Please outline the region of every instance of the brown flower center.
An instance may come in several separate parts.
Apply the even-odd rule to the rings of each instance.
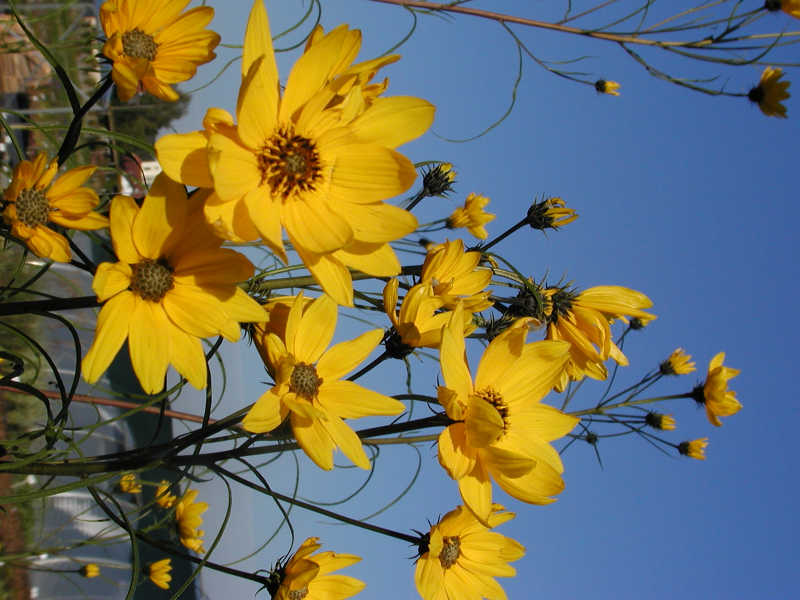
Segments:
[[[323,380],[318,377],[315,367],[304,363],[297,363],[294,368],[290,377],[290,391],[309,400],[317,395],[318,390]]]
[[[508,406],[500,394],[492,388],[483,388],[485,389],[475,391],[475,396],[489,403],[497,410],[503,421],[503,427],[505,433],[509,426],[508,415]]]
[[[443,548],[439,555],[439,559],[442,567],[445,569],[452,567],[456,562],[460,554],[460,538],[457,536],[445,536],[443,539]]]
[[[300,193],[314,190],[321,177],[322,168],[320,158],[314,142],[302,136],[294,134],[291,130],[282,128],[275,132],[271,138],[267,140],[259,151],[258,162],[261,173],[261,184],[268,184],[274,194],[279,195],[286,200]]]
[[[150,61],[154,60],[156,56],[158,44],[156,44],[152,36],[144,32],[137,28],[133,29],[122,34],[123,53],[127,56],[133,58],[144,58]]]
[[[309,588],[305,587],[299,590],[293,590],[289,591],[288,596],[288,600],[303,600],[308,594],[308,589]]]
[[[145,259],[144,260],[132,266],[132,276],[130,285],[130,289],[145,300],[156,302],[160,301],[174,285],[173,274],[173,270],[164,259],[155,260]]]
[[[22,223],[29,227],[35,227],[47,223],[50,209],[49,202],[45,195],[44,191],[33,188],[28,188],[20,191],[17,198],[16,203],[17,216]]]

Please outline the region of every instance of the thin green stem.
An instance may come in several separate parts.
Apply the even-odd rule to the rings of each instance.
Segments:
[[[67,298],[60,298],[44,300],[11,302],[0,304],[0,317],[21,314],[25,314],[37,312],[44,312],[90,308],[94,308],[101,305],[96,296],[83,296],[85,297]]]
[[[655,397],[632,401],[627,401],[615,404],[602,406],[569,413],[570,415],[580,417],[580,416],[596,414],[606,414],[606,411],[618,408],[653,403],[666,400],[685,398],[692,398],[692,393],[688,391],[688,393],[664,396]]]

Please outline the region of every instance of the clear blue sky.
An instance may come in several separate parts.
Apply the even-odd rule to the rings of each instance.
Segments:
[[[793,97],[787,102],[788,120],[768,119],[745,99],[715,98],[693,93],[648,76],[617,47],[520,28],[514,30],[544,58],[556,60],[591,55],[579,69],[622,83],[620,98],[598,95],[590,88],[553,77],[526,59],[515,110],[501,126],[473,143],[453,144],[435,137],[470,137],[494,121],[507,107],[517,67],[515,46],[498,24],[462,17],[446,20],[426,16],[401,52],[404,59],[384,70],[391,80],[389,95],[420,95],[438,106],[432,132],[401,150],[414,161],[447,160],[459,171],[456,192],[447,200],[425,200],[419,220],[447,215],[472,191],[487,195],[498,218],[488,228],[496,235],[521,218],[535,195],[559,195],[581,214],[579,220],[557,233],[520,232],[498,249],[536,279],[549,272],[552,282],[564,277],[582,288],[613,283],[641,290],[653,299],[658,320],[625,345],[631,362],[621,381],[633,381],[682,345],[698,362],[698,373],[665,382],[660,391],[684,393],[704,378],[708,360],[721,349],[727,352],[726,363],[743,371],[731,384],[745,408],[716,429],[690,399],[671,406],[679,425],[672,441],[710,436],[706,462],[666,457],[636,438],[603,440],[601,470],[590,447],[578,442],[564,455],[566,490],[550,507],[527,506],[494,492],[518,517],[502,531],[528,547],[515,579],[501,581],[511,598],[787,598],[796,593],[797,533],[796,425],[800,412],[790,380],[795,367],[790,347],[799,333],[796,319],[786,316],[798,293],[796,171],[799,108]],[[326,549],[363,555],[366,560],[346,572],[368,582],[360,598],[414,599],[412,549],[399,542],[324,523],[317,516],[295,510],[296,546],[308,535],[321,535]],[[459,503],[456,486],[437,465],[434,445],[420,447],[424,467],[414,490],[374,522],[400,530],[420,529]],[[380,54],[403,36],[412,20],[402,9],[355,0],[323,2],[325,28],[344,22],[364,30],[361,59]],[[272,532],[279,517],[270,500],[241,498],[217,556],[229,560],[248,554]],[[413,475],[418,455],[411,449],[399,448],[383,452],[373,481],[359,498],[340,508],[349,515],[364,516],[380,508],[385,497],[400,492]],[[265,378],[253,352],[244,345],[226,354],[236,381],[221,413],[257,399]],[[301,496],[329,501],[346,496],[360,479],[353,469],[322,473],[301,456]],[[218,82],[194,96],[190,114],[175,125],[182,132],[198,129],[207,106],[234,107],[239,80],[238,62]],[[218,10],[213,26],[227,43],[240,44],[250,1],[206,2]],[[207,573],[202,580],[209,597],[250,596],[256,588]],[[366,380],[388,394],[401,392],[404,372],[400,363],[388,363]],[[292,492],[294,461],[287,456],[263,471],[276,490]],[[276,33],[303,13],[297,2],[266,2]],[[762,67],[748,66],[723,73],[730,91],[747,91],[758,79]],[[478,7],[535,17],[541,2],[472,2]],[[246,567],[267,568],[288,549],[288,536],[282,535]],[[183,89],[208,81],[237,50],[220,49],[218,58]],[[429,364],[415,376],[415,390],[431,394],[437,373]],[[799,23],[782,14],[768,16],[773,29],[795,29]],[[295,53],[278,58],[284,79]],[[685,74],[717,73],[684,63]],[[279,48],[300,39],[291,35],[275,43]],[[589,399],[603,386],[585,385]],[[780,55],[797,61],[796,49]],[[358,328],[343,323],[346,334]]]

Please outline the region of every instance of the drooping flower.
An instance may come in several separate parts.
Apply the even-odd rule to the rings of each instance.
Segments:
[[[479,266],[482,254],[477,251],[465,252],[462,240],[458,239],[433,246],[429,248],[421,270],[420,282],[431,283],[433,294],[443,300],[443,307],[452,310],[461,301],[465,311],[472,313],[488,309],[493,303],[489,298],[491,291],[484,291],[492,279],[492,270]]]
[[[484,211],[484,207],[490,202],[490,198],[470,192],[463,207],[457,207],[447,220],[446,225],[448,229],[467,228],[471,235],[479,239],[487,239],[488,235],[485,225],[495,219],[495,215]]]
[[[660,364],[659,369],[661,374],[666,375],[681,375],[688,374],[695,371],[695,363],[691,361],[691,356],[684,352],[683,348],[678,348],[672,352],[669,358]]]
[[[527,224],[532,228],[544,231],[546,229],[557,229],[576,220],[578,215],[574,209],[567,208],[563,199],[556,197],[552,197],[539,201],[534,201],[527,211]]]
[[[672,415],[653,412],[648,412],[645,417],[645,423],[653,428],[661,430],[674,430],[676,426],[675,420]]]
[[[142,487],[137,477],[134,473],[126,473],[120,478],[119,485],[120,490],[125,493],[137,494],[142,492]]]
[[[546,339],[555,340],[564,340],[570,343],[570,360],[555,389],[562,392],[570,380],[581,380],[585,376],[601,380],[607,377],[607,369],[603,363],[611,357],[622,366],[628,365],[628,360],[612,339],[610,323],[617,319],[627,322],[627,317],[636,317],[643,321],[653,320],[655,316],[642,310],[652,306],[652,301],[640,292],[620,286],[597,286],[578,292],[565,286],[543,289],[547,304],[545,308],[548,323]]]
[[[94,563],[88,563],[81,567],[79,571],[82,576],[86,578],[94,578],[100,576],[100,569],[98,565]]]
[[[617,91],[620,87],[620,83],[601,79],[596,81],[594,85],[595,89],[598,93],[603,93],[616,96],[619,96],[619,92]]]
[[[314,553],[321,548],[318,537],[307,538],[284,566],[278,565],[270,578],[267,588],[271,595],[272,600],[344,600],[358,594],[366,585],[361,581],[349,576],[330,573],[354,564],[362,560],[358,556],[327,551]]]
[[[388,243],[413,231],[418,223],[412,214],[382,201],[408,190],[417,175],[412,163],[394,149],[428,130],[433,118],[433,105],[414,97],[377,97],[366,103],[361,82],[362,67],[348,69],[360,46],[359,33],[341,26],[315,40],[292,68],[282,97],[266,13],[262,0],[255,0],[246,31],[236,120],[222,109],[210,108],[204,121],[205,131],[164,137],[156,145],[158,158],[166,172],[183,183],[215,189],[206,206],[206,217],[229,240],[261,240],[286,261],[282,233],[285,229],[293,248],[328,295],[341,304],[352,305],[352,283],[349,267],[377,276],[390,276],[400,272],[400,264]]]
[[[709,365],[707,377],[705,383],[696,387],[692,393],[692,397],[700,404],[704,405],[707,417],[710,423],[717,426],[723,425],[718,417],[726,417],[737,413],[743,407],[736,397],[736,393],[728,388],[728,381],[739,374],[740,370],[724,366],[725,352],[720,352],[713,357]]]
[[[23,160],[15,167],[12,180],[2,196],[5,202],[3,218],[11,228],[11,234],[25,242],[26,246],[39,257],[59,262],[70,262],[71,252],[68,241],[63,235],[48,227],[49,223],[80,230],[94,230],[108,227],[108,218],[93,211],[99,203],[98,195],[92,188],[82,186],[94,172],[97,167],[85,166],[69,170],[54,181],[58,168],[57,160],[48,163],[46,153],[39,153],[33,161]]]
[[[525,344],[530,319],[519,319],[508,329],[497,336],[486,348],[473,381],[465,356],[465,346],[461,323],[461,308],[456,308],[450,322],[443,330],[440,357],[444,385],[439,387],[438,398],[450,418],[455,421],[440,434],[438,444],[439,462],[457,483],[464,502],[482,523],[486,523],[492,508],[491,478],[507,493],[524,502],[548,505],[564,487],[562,477],[563,463],[550,442],[566,435],[579,420],[543,403],[542,399],[558,380],[569,358],[569,345],[563,342],[543,341]]]
[[[273,431],[288,415],[295,438],[306,453],[321,469],[333,469],[333,452],[338,447],[357,466],[369,470],[370,462],[357,435],[343,420],[373,415],[398,415],[406,409],[401,402],[365,388],[353,382],[340,379],[361,363],[379,345],[383,332],[379,329],[366,332],[354,340],[340,343],[326,350],[333,337],[337,318],[337,304],[325,294],[306,307],[302,293],[294,301],[287,317],[285,339],[271,333],[265,337],[267,360],[275,379],[275,385],[261,396],[244,419],[242,425],[248,431],[259,433]]]
[[[190,0],[106,0],[100,8],[100,20],[107,39],[103,48],[103,55],[113,62],[112,75],[120,100],[126,102],[142,89],[163,100],[176,101],[180,95],[170,86],[193,77],[198,66],[210,62],[215,56],[214,50],[220,41],[220,36],[213,31],[205,29],[214,16],[214,9],[206,6],[197,7],[183,13]]]
[[[164,509],[169,509],[173,507],[177,499],[177,497],[169,491],[170,485],[169,481],[164,480],[157,486],[156,495],[156,503]]]
[[[165,558],[150,564],[148,568],[148,576],[151,582],[158,587],[165,590],[169,589],[169,583],[172,579],[171,574],[172,567],[170,558]]]
[[[465,506],[460,506],[446,514],[430,531],[422,542],[415,572],[415,584],[423,600],[479,600],[483,598],[498,600],[507,598],[505,593],[494,577],[513,577],[517,572],[508,563],[518,560],[525,554],[525,548],[515,540],[489,530],[514,518],[515,514],[507,511],[499,504],[493,504],[488,519],[488,525],[481,523]]]
[[[699,460],[706,460],[705,449],[708,444],[708,437],[697,439],[690,441],[681,442],[678,446],[678,450],[680,454]]]
[[[95,382],[106,369],[127,338],[134,370],[145,393],[158,393],[163,387],[166,370],[170,364],[195,387],[204,388],[206,384],[206,362],[200,338],[221,335],[232,342],[238,340],[240,333],[239,322],[251,322],[263,319],[262,308],[235,284],[252,276],[253,266],[244,256],[232,250],[220,248],[222,240],[214,235],[203,219],[202,204],[207,192],[197,192],[187,199],[184,188],[161,174],[154,182],[141,207],[129,196],[116,196],[111,203],[111,227],[112,241],[119,263],[101,263],[93,281],[93,290],[104,304],[99,314],[95,340],[83,360],[83,375],[89,383]]]
[[[181,544],[187,548],[200,554],[205,553],[202,537],[204,536],[204,531],[198,528],[204,523],[201,515],[208,509],[209,505],[205,502],[196,502],[198,491],[190,488],[177,503],[175,509],[176,526]]]
[[[788,90],[791,82],[779,80],[783,74],[783,69],[767,66],[762,73],[759,83],[748,92],[748,99],[757,104],[764,115],[785,118],[787,117],[786,107],[781,102],[790,97]]]

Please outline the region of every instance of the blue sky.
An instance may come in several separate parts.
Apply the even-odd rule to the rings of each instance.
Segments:
[[[571,280],[580,288],[612,284],[629,286],[651,296],[658,319],[624,346],[632,365],[621,372],[621,382],[632,382],[681,346],[696,358],[698,373],[665,381],[658,391],[680,394],[703,380],[709,359],[721,349],[727,352],[726,363],[743,371],[731,384],[745,408],[714,429],[690,399],[668,406],[679,423],[671,441],[709,436],[706,462],[664,456],[637,438],[602,440],[602,470],[588,444],[576,443],[564,454],[566,489],[555,504],[545,507],[523,505],[495,490],[496,497],[519,516],[502,530],[528,547],[515,579],[501,581],[511,598],[707,598],[790,597],[797,568],[795,425],[800,414],[790,383],[795,357],[790,350],[799,330],[789,313],[797,295],[797,102],[788,99],[788,120],[766,118],[744,98],[708,97],[650,77],[617,47],[518,27],[514,29],[542,58],[562,60],[590,54],[580,69],[623,84],[617,99],[551,75],[526,59],[515,110],[501,126],[474,142],[458,144],[437,137],[468,137],[484,129],[506,110],[517,69],[516,49],[498,24],[462,17],[446,20],[424,16],[398,63],[383,71],[390,79],[389,95],[420,95],[438,106],[433,131],[400,149],[414,161],[446,160],[459,172],[456,189],[449,199],[426,199],[417,215],[423,221],[448,215],[470,191],[488,195],[497,218],[488,228],[494,236],[521,218],[536,195],[560,195],[581,217],[559,232],[520,231],[497,249],[532,277]],[[295,510],[296,547],[308,535],[319,535],[327,549],[363,555],[366,560],[346,572],[368,582],[363,598],[414,598],[412,551],[406,544],[328,523],[314,515]],[[434,445],[422,445],[423,471],[412,491],[374,522],[400,530],[421,529],[459,503],[457,488],[437,464]],[[323,2],[325,28],[345,22],[364,31],[361,59],[379,55],[405,34],[411,20],[402,9],[355,0]],[[271,534],[280,517],[269,499],[249,497],[239,489],[233,521],[215,558],[232,560],[248,553]],[[384,499],[400,492],[414,474],[418,455],[409,448],[384,450],[375,477],[362,495],[340,508],[347,515],[363,516],[381,508]],[[221,414],[253,401],[264,389],[262,371],[254,351],[242,344],[225,350],[233,384]],[[329,501],[346,496],[361,478],[352,468],[323,473],[300,455],[302,497]],[[197,129],[207,106],[234,107],[240,71],[236,63],[219,80],[193,97],[190,113],[174,126],[181,132]],[[692,76],[720,74],[731,91],[747,91],[758,79],[762,68],[753,65],[727,71],[656,57],[658,64]],[[213,25],[226,43],[240,44],[250,1],[206,3],[218,9]],[[388,394],[402,391],[404,372],[400,363],[388,363],[362,381]],[[210,597],[256,592],[252,586],[205,573],[203,586]],[[263,471],[275,489],[291,493],[295,462],[288,456]],[[302,12],[297,2],[269,2],[273,33],[293,23]],[[289,536],[282,534],[258,557],[241,564],[253,569],[267,567],[288,550]],[[474,2],[479,7],[536,18],[541,2]],[[210,80],[237,51],[220,48],[218,60],[203,68],[184,90]],[[428,360],[415,376],[415,390],[431,394],[436,380],[435,364]],[[575,406],[587,406],[604,387],[588,382]],[[778,14],[764,20],[775,30],[797,28],[787,15]],[[284,79],[295,54],[278,57]],[[340,319],[340,330],[350,336],[361,327]],[[798,58],[791,48],[778,55],[785,61]],[[179,410],[201,407],[188,401]]]

